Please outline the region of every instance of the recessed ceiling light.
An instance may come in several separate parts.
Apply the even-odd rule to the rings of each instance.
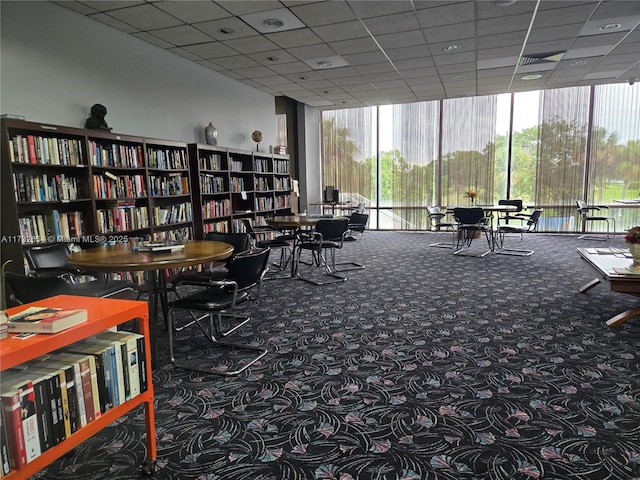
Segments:
[[[275,18],[271,18],[264,21],[264,25],[267,27],[272,28],[279,28],[283,26],[284,25],[283,21]]]
[[[570,63],[570,66],[579,66],[587,64],[587,61],[585,60],[581,60]]]
[[[598,30],[602,31],[606,31],[613,30],[617,29],[621,27],[621,24],[617,23],[608,23],[610,24],[606,24],[599,27]]]
[[[333,65],[331,62],[327,61],[320,61],[319,63],[318,61],[318,66],[323,67],[329,67]]]
[[[456,80],[460,79],[464,79],[465,78],[464,75],[455,75],[451,77],[451,79]]]
[[[268,58],[267,56],[267,60],[274,62],[279,60],[279,58],[274,56],[269,56]]]
[[[300,76],[299,79],[302,80],[306,80],[309,78],[305,76]]]
[[[505,7],[505,6],[509,6],[515,3],[516,3],[517,0],[496,0],[495,3],[496,6]]]
[[[543,76],[540,74],[529,74],[521,77],[522,80],[533,80],[541,78]]]
[[[231,28],[224,27],[220,29],[220,32],[226,34],[230,34],[234,33],[234,30]]]
[[[460,49],[460,46],[458,45],[449,45],[445,47],[442,49],[446,52],[451,52],[456,51]]]
[[[350,89],[353,91],[359,91],[363,89],[363,87],[361,86],[355,86]]]

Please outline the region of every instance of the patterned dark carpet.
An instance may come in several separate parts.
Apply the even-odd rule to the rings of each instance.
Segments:
[[[166,355],[166,333],[161,332],[159,365],[154,374],[158,455],[154,479],[249,480],[349,480],[353,479],[408,480],[462,479],[521,480],[640,479],[640,317],[611,330],[604,323],[608,318],[639,303],[636,297],[611,292],[603,284],[582,295],[577,288],[596,276],[574,251],[577,246],[624,246],[621,236],[610,242],[588,242],[571,235],[532,234],[509,243],[532,247],[537,252],[528,258],[492,255],[482,258],[456,257],[449,250],[428,247],[435,239],[449,239],[445,234],[368,231],[360,243],[347,246],[338,256],[365,262],[367,269],[348,273],[347,283],[316,287],[293,279],[265,282],[260,301],[248,307],[256,317],[234,336],[234,340],[267,346],[270,353],[247,372],[231,379],[173,369]],[[141,409],[104,430],[35,478],[56,480],[141,478],[137,468],[145,460],[144,417]],[[195,329],[181,332],[180,351],[206,357],[210,349]],[[483,247],[475,240],[472,249]]]

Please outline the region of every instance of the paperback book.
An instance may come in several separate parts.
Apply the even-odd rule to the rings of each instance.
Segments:
[[[25,310],[9,317],[8,330],[11,333],[56,333],[87,321],[88,315],[86,309],[67,309],[43,307],[30,307]]]
[[[170,252],[179,250],[184,248],[186,245],[179,243],[169,241],[171,242],[151,242],[141,243],[133,246],[133,251],[148,252]]]

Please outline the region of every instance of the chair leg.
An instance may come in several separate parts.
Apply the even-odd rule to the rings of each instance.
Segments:
[[[429,245],[430,247],[445,248],[455,248],[456,246],[456,233],[455,229],[451,231],[453,235],[451,243],[441,242],[436,242]],[[437,230],[438,233],[441,230]]]
[[[274,262],[273,264],[278,270],[276,271],[282,272],[286,270],[289,264],[289,261],[293,262],[293,253],[290,249],[285,247],[281,247],[280,259],[278,263]],[[271,280],[286,279],[291,278],[291,274],[289,273],[287,274],[282,274],[278,275],[276,274],[269,276],[265,276],[263,280]]]
[[[585,234],[578,237],[578,239],[582,239],[596,241],[606,241],[615,237],[615,218],[609,218],[604,220],[607,225],[607,229],[605,235],[599,234]],[[611,230],[611,222],[613,225],[613,230]],[[586,223],[585,226],[586,229]]]
[[[452,254],[460,256],[479,257],[483,257],[493,252],[493,241],[489,236],[490,232],[486,231],[484,232],[488,242],[489,246],[489,250],[481,254],[473,253],[469,253],[465,251],[465,246],[467,249],[471,246],[473,239],[474,235],[477,230],[464,230],[458,233],[458,241],[456,245],[456,251]]]
[[[221,342],[217,340],[217,336],[224,336],[220,331],[220,325],[221,321],[220,316],[213,312],[209,312],[209,332],[206,331],[198,321],[199,328],[200,327],[209,341],[217,346],[232,350],[236,350],[250,352],[256,352],[253,356],[241,363],[239,367],[230,371],[212,367],[208,368],[200,365],[196,366],[192,366],[176,360],[174,348],[174,316],[175,310],[171,309],[169,313],[169,317],[168,321],[169,327],[169,348],[170,360],[176,367],[188,370],[224,376],[234,376],[244,371],[265,356],[269,352],[265,348],[243,345],[227,342]],[[195,360],[201,363],[201,359]]]
[[[299,272],[299,263],[303,263],[306,264],[306,262],[300,262],[300,256],[302,249],[298,248],[297,265],[295,269],[296,273],[296,278],[314,285],[323,285],[347,281],[347,278],[337,274],[335,270],[335,250],[332,248],[332,267],[328,266],[325,256],[321,251],[313,251],[312,253],[317,256],[319,266],[324,266],[326,275],[333,278],[333,280],[325,281],[314,280],[314,279],[302,277]]]

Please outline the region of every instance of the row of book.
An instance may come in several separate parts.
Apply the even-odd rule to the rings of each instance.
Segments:
[[[215,232],[220,232],[229,233],[229,223],[226,221],[216,221],[214,222],[208,222],[204,224],[204,233]]]
[[[256,197],[255,200],[255,210],[258,211],[272,210],[273,209],[274,201],[272,197]]]
[[[164,150],[148,146],[147,151],[148,167],[166,170],[167,169],[175,169],[184,170],[188,169],[188,164],[184,149],[164,149]]]
[[[291,189],[291,185],[290,178],[288,177],[284,177],[280,178],[276,177],[275,179],[274,177],[274,189],[280,191],[290,191]]]
[[[69,241],[69,239],[79,237],[83,235],[83,216],[81,211],[61,212],[55,209],[50,213],[45,215],[41,214],[27,216],[19,218],[19,225],[21,236],[21,242],[24,244],[49,242],[58,241]]]
[[[22,173],[13,173],[13,178],[15,198],[17,202],[63,201],[76,200],[79,198],[78,193],[78,183],[76,177],[63,174],[52,175],[42,174],[31,175]]]
[[[105,167],[128,168],[144,168],[144,157],[141,145],[134,145],[112,144],[104,146],[99,144],[94,141],[89,141],[89,146],[90,150],[89,155],[91,165]]]
[[[201,174],[200,177],[201,194],[227,193],[229,191],[225,186],[225,178],[208,174]]]
[[[144,337],[136,333],[107,331],[16,367],[3,371],[0,386],[0,397],[2,405],[2,446],[0,450],[3,474],[19,469],[46,451],[73,435],[111,409],[132,399],[147,390],[150,381],[147,377]]]
[[[291,206],[291,199],[290,195],[278,195],[280,196],[276,196],[276,208],[281,209],[286,208],[290,208]]]
[[[244,167],[244,162],[241,160],[234,160],[232,157],[229,161],[229,166],[231,171],[238,172],[240,172],[244,170],[243,165]],[[245,170],[250,171],[249,167]]]
[[[152,196],[168,196],[185,194],[189,194],[189,180],[187,176],[183,176],[178,173],[174,174],[171,174],[167,176],[163,175],[152,175],[149,177],[150,191]]]
[[[255,172],[262,173],[267,173],[271,171],[270,164],[270,159],[256,158],[254,160],[254,168]]]
[[[231,203],[229,199],[225,199],[223,200],[215,200],[207,202],[203,204],[203,217],[204,219],[231,215]]]
[[[256,177],[255,180],[255,190],[258,191],[264,192],[269,191],[273,190],[272,189],[270,185],[269,179],[264,177]]]
[[[35,135],[17,135],[9,140],[9,152],[11,162],[49,165],[82,165],[82,144],[81,140],[75,139],[33,136]]]
[[[219,154],[211,154],[199,158],[199,164],[200,170],[218,171],[227,170],[223,166],[222,160],[222,156]]]
[[[146,228],[150,226],[147,207],[123,206],[110,209],[103,209],[97,210],[98,228],[100,233],[106,233],[121,232]]]
[[[231,177],[230,182],[230,188],[231,192],[239,192],[246,191],[244,178],[240,177]]]
[[[274,173],[279,174],[288,174],[289,172],[289,161],[285,160],[280,160],[274,159],[273,162],[273,169]]]
[[[143,175],[116,176],[112,174],[106,175],[105,176],[99,175],[93,175],[93,187],[96,198],[101,199],[129,198],[146,197],[146,192],[145,180]]]
[[[153,213],[155,225],[166,225],[174,223],[189,222],[192,220],[192,204],[185,202],[184,203],[172,205],[167,207],[154,207]]]

